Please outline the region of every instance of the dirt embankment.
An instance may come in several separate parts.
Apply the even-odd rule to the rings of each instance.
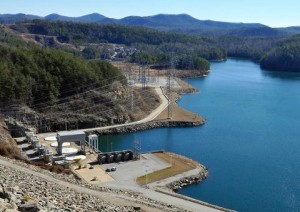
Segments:
[[[101,135],[109,135],[124,134],[153,129],[158,128],[178,127],[191,127],[200,126],[206,123],[204,119],[201,121],[197,121],[193,122],[189,121],[174,121],[170,120],[154,121],[149,122],[142,124],[133,125],[129,126],[119,127],[102,130],[98,130],[92,132]]]
[[[37,128],[37,133],[52,132],[66,130],[72,130],[83,129],[106,126],[136,121],[142,119],[152,112],[153,109],[158,107],[160,103],[160,98],[152,88],[143,89],[141,88],[135,88],[133,91],[133,111],[130,103],[131,94],[126,86],[120,86],[120,88],[104,91],[95,89],[84,93],[65,98],[62,101],[55,105],[51,105],[47,103],[42,103],[30,108],[25,106],[16,108],[9,114],[5,114],[28,126],[26,127]],[[9,126],[13,133],[14,126]]]
[[[209,74],[210,70],[200,70],[202,71],[196,70],[179,70],[176,72],[176,76],[183,79],[184,78],[197,78],[204,77]]]
[[[19,159],[23,159],[23,158],[20,152],[16,147],[16,143],[15,142],[12,138],[10,133],[8,130],[3,118],[0,117],[0,155],[11,158]]]

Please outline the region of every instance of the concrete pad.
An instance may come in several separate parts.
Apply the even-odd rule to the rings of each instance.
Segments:
[[[57,140],[56,136],[48,136],[50,137],[45,137],[44,140],[47,141],[57,141]]]
[[[74,168],[75,173],[85,180],[87,182],[91,184],[97,184],[114,181],[114,179],[109,175],[98,165],[94,165],[93,167],[94,167],[93,169],[89,169],[89,165],[87,168],[75,169]]]
[[[64,142],[63,144],[62,142],[62,147],[66,147],[71,145],[70,144],[69,142]],[[50,144],[52,147],[58,147],[58,142],[54,142]]]
[[[86,158],[86,156],[84,155],[71,155],[73,156],[68,156],[64,159],[68,161],[79,160],[85,160]]]
[[[110,175],[115,179],[116,183],[125,185],[130,186],[138,187],[138,184],[136,182],[137,177],[145,175],[156,171],[170,167],[170,164],[169,164],[152,154],[143,154],[141,160],[135,161],[130,161],[117,163],[105,164],[101,165],[104,170],[108,168],[115,167],[117,168],[117,170],[113,172],[109,172],[109,176]]]
[[[62,153],[65,154],[73,154],[78,152],[78,149],[74,148],[62,148]]]

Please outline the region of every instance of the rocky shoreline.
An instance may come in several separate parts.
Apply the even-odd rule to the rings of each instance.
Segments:
[[[158,128],[180,127],[191,127],[200,126],[205,124],[205,120],[201,120],[203,121],[190,122],[192,121],[187,122],[179,121],[153,121],[146,123],[133,125],[129,126],[125,126],[107,129],[101,130],[95,130],[91,131],[91,133],[95,133],[99,135],[125,134],[148,130]]]
[[[207,180],[208,174],[208,169],[204,167],[198,174],[182,178],[169,184],[165,186],[170,189],[174,192],[176,192],[184,187],[194,184],[197,184],[203,182],[206,178]]]
[[[155,188],[153,189],[160,188],[161,188],[165,190],[174,192],[175,193],[184,187],[187,186],[200,183],[207,179],[209,174],[208,168],[196,161],[194,161],[184,156],[173,153],[168,153],[174,158],[180,158],[184,161],[187,166],[193,163],[194,169],[185,172],[168,178],[157,182],[152,183],[150,187]]]

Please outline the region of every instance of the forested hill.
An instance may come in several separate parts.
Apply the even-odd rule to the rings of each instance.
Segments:
[[[206,42],[202,37],[196,36],[192,36],[181,34],[165,32],[139,27],[129,27],[112,24],[104,24],[106,25],[94,24],[80,23],[57,21],[53,22],[47,21],[34,20],[34,21],[10,25],[10,28],[22,33],[29,33],[43,35],[48,35],[57,36],[58,40],[62,42],[67,42],[79,45],[85,43],[96,43],[103,42],[123,44],[130,45],[136,43],[142,43],[152,45],[159,45],[165,43],[189,43],[201,45],[206,44]]]
[[[40,39],[40,35],[51,36],[56,38],[59,42],[73,45],[84,49],[81,53],[84,58],[86,53],[89,53],[88,58],[93,60],[93,55],[98,55],[99,50],[98,46],[104,43],[123,44],[133,47],[138,50],[130,57],[132,62],[155,64],[166,64],[170,62],[170,56],[171,52],[177,56],[177,68],[189,69],[193,67],[200,70],[209,69],[209,64],[201,58],[208,60],[219,60],[226,59],[228,54],[229,57],[240,57],[254,60],[258,62],[262,61],[262,67],[270,69],[278,70],[277,65],[271,65],[275,60],[267,60],[272,54],[284,51],[292,46],[294,50],[299,44],[300,36],[251,37],[243,36],[194,36],[169,32],[165,32],[138,27],[130,27],[115,25],[105,25],[55,21],[55,22],[37,20],[8,26],[17,33],[34,35],[34,39]],[[296,55],[284,63],[284,67],[294,71],[299,71]],[[284,54],[280,54],[281,60],[286,60]],[[274,31],[270,28],[271,35]],[[256,31],[259,35],[260,30]],[[289,47],[283,48],[285,46]]]
[[[99,61],[95,62],[88,62],[67,53],[56,50],[45,50],[38,48],[24,48],[10,47],[0,44],[0,103],[4,104],[17,103],[24,103],[29,105],[38,103],[47,100],[50,105],[55,103],[59,98],[81,92],[81,89],[87,85],[101,86],[111,84],[115,79],[124,82],[123,76],[118,70],[108,63]]]
[[[284,45],[273,50],[264,57],[261,62],[261,67],[265,68],[265,69],[281,71],[290,72],[294,71],[295,72],[300,72],[300,45]]]
[[[156,107],[159,101],[157,96],[150,91],[134,90],[134,97],[138,100],[135,106],[135,113],[131,114],[127,104],[127,99],[128,95],[126,78],[119,69],[107,62],[99,60],[86,60],[78,56],[76,52],[53,49],[39,45],[21,34],[11,32],[7,27],[0,26],[0,113],[16,114],[18,111],[27,114],[21,119],[28,124],[36,123],[39,132],[84,128],[107,125],[114,123],[118,124],[139,119]],[[146,99],[141,95],[147,95]]]
[[[211,39],[197,36],[192,36],[168,32],[162,32],[160,31],[137,27],[130,27],[115,25],[106,25],[79,23],[67,22],[53,22],[36,20],[36,21],[11,25],[9,27],[19,33],[26,34],[53,36],[61,43],[66,43],[78,46],[86,46],[84,52],[89,51],[98,51],[96,46],[104,43],[123,44],[129,46],[135,47],[138,51],[132,56],[131,61],[133,62],[153,64],[170,64],[170,55],[171,53],[175,54],[179,61],[185,60],[185,63],[192,63],[195,69],[209,69],[209,63],[203,59],[210,60],[217,60],[226,59],[226,54],[224,50],[213,45],[208,45]]]

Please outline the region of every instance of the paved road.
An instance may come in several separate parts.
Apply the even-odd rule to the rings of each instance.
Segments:
[[[23,172],[29,174],[39,177],[43,179],[51,182],[63,187],[67,187],[77,192],[86,194],[94,196],[117,205],[129,205],[140,206],[147,211],[159,211],[158,209],[151,205],[151,203],[147,203],[150,205],[144,205],[135,202],[136,199],[127,196],[123,196],[119,194],[115,194],[104,192],[97,191],[93,190],[77,185],[56,179],[52,177],[23,167],[4,160],[0,159],[0,164]],[[144,196],[157,201],[163,202],[167,204],[173,205],[179,208],[182,208],[186,210],[193,211],[202,212],[219,211],[219,210],[196,203],[172,196],[157,192],[147,189],[138,188],[134,188],[130,187],[128,190],[136,191],[137,192],[141,192]],[[118,185],[117,187],[118,189],[123,188]]]
[[[166,109],[168,105],[168,101],[167,97],[163,94],[162,90],[160,87],[156,87],[155,90],[160,98],[161,99],[161,103],[159,107],[158,107],[154,110],[148,116],[141,120],[133,122],[123,124],[113,125],[109,126],[92,128],[76,130],[73,130],[74,132],[79,131],[88,131],[103,130],[120,127],[133,125],[145,123],[153,120],[164,110]],[[42,133],[37,135],[40,137],[45,137],[52,136],[56,136],[56,133]]]

